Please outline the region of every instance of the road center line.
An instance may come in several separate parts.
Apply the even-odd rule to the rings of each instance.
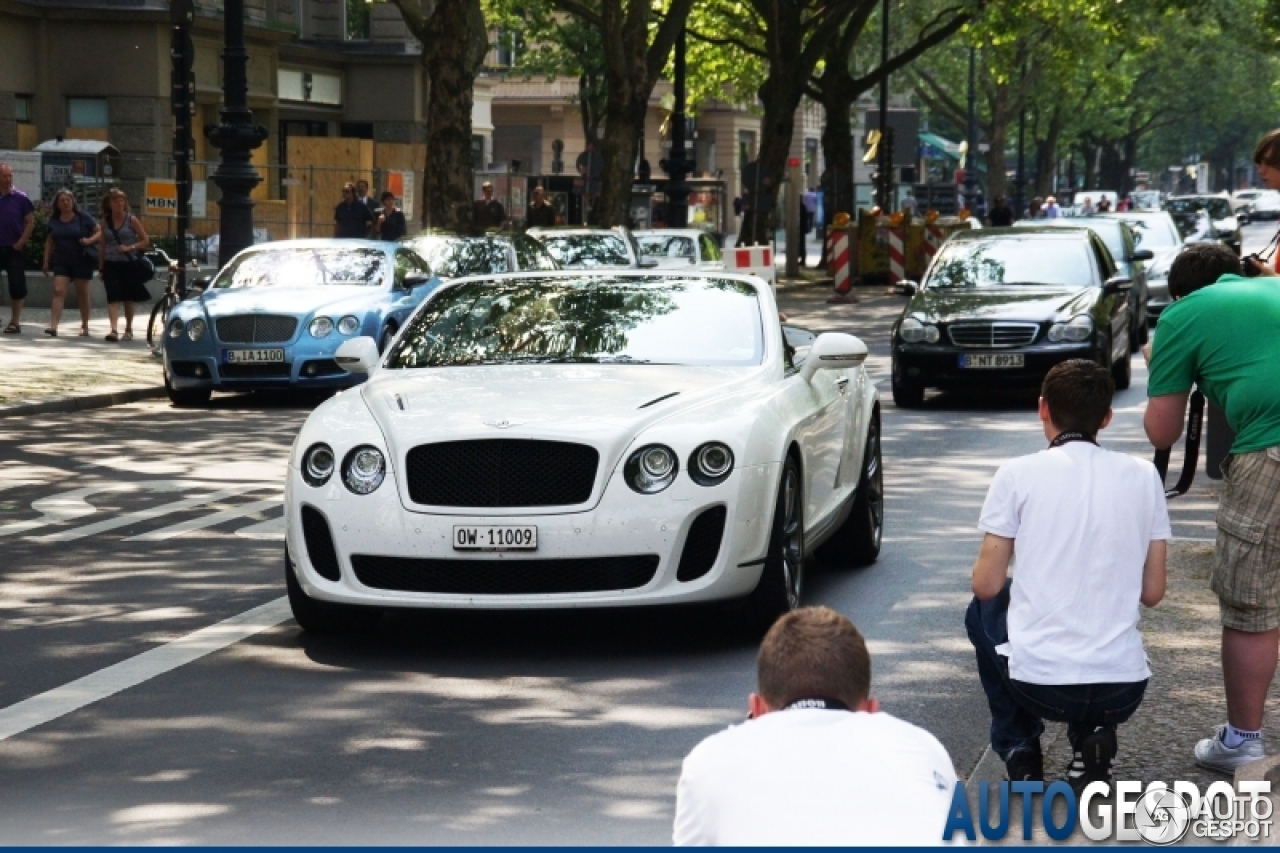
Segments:
[[[0,710],[0,741],[15,736],[221,650],[292,618],[287,598],[282,597],[64,685]]]
[[[96,523],[33,538],[36,542],[58,542],[74,540],[138,523],[196,507],[263,488],[255,485],[233,487],[137,511]]]
[[[255,501],[236,507],[224,510],[205,516],[189,520],[150,532],[125,539],[124,541],[163,541],[190,532],[213,526],[258,512],[281,506],[282,497],[278,497]]]

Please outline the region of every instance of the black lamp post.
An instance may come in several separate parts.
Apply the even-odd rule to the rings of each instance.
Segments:
[[[1017,147],[1017,169],[1015,181],[1015,218],[1021,218],[1026,208],[1025,190],[1026,180],[1025,171],[1024,142],[1026,115],[1026,107],[1024,102],[1021,108],[1019,116]],[[1027,74],[1027,67],[1024,61],[1022,68],[1022,77],[1024,81]]]
[[[688,155],[686,141],[686,30],[682,28],[676,40],[674,51],[674,108],[671,117],[671,146],[669,157],[661,161],[660,165],[667,174],[666,199],[667,223],[669,227],[680,228],[686,227],[688,222],[688,199],[691,187],[686,180],[694,165]]]
[[[893,134],[888,122],[889,90],[889,76],[887,72],[881,79],[879,93],[879,129],[878,158],[877,168],[879,181],[876,188],[877,202],[883,213],[887,214],[891,212],[893,153]],[[890,13],[889,0],[883,0],[881,14],[881,68],[887,67],[889,56],[889,17]]]
[[[211,178],[220,190],[220,235],[219,258],[225,261],[253,243],[253,201],[250,194],[262,179],[251,164],[251,151],[260,146],[268,136],[267,128],[252,122],[252,114],[247,105],[247,54],[244,37],[244,0],[225,0],[224,14],[225,40],[223,56],[223,107],[220,113],[222,124],[215,126],[206,126],[205,133],[208,141],[221,151],[220,163]]]
[[[976,210],[978,194],[978,185],[976,172],[978,137],[976,109],[976,48],[971,47],[969,54],[968,87],[967,98],[966,163],[964,182],[964,197],[965,207],[972,212]]]

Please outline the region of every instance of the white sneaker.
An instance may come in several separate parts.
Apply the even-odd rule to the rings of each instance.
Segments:
[[[1216,727],[1213,737],[1199,741],[1194,750],[1196,765],[1232,775],[1238,767],[1265,757],[1264,747],[1261,739],[1244,741],[1239,747],[1233,749],[1226,746],[1223,741],[1226,729],[1226,723]]]

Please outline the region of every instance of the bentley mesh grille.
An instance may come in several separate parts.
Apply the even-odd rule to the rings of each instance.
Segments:
[[[658,555],[640,555],[608,557],[540,559],[473,559],[469,560],[353,555],[351,559],[356,576],[364,586],[376,589],[424,593],[490,595],[577,593],[625,590],[643,587],[653,579],[659,564]]]
[[[217,318],[215,322],[218,339],[225,343],[282,343],[290,341],[296,332],[298,321],[296,317],[280,315],[264,315],[250,314]]]
[[[479,439],[427,444],[412,448],[405,459],[410,500],[418,504],[434,506],[487,507],[569,506],[585,503],[591,496],[600,456],[594,447],[574,443],[521,439]]]
[[[677,580],[683,582],[691,581],[706,575],[714,565],[719,552],[727,513],[726,506],[717,506],[703,511],[694,521],[690,527],[682,553],[677,571]]]
[[[334,582],[339,580],[339,563],[328,523],[323,514],[309,506],[303,506],[301,515],[304,538],[308,558],[312,566],[321,577]]]
[[[1006,348],[1026,346],[1034,342],[1040,329],[1039,325],[1034,323],[980,322],[951,324],[948,331],[952,341],[956,346],[980,348]]]

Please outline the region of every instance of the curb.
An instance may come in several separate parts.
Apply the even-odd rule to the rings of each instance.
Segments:
[[[166,393],[163,386],[130,386],[87,394],[64,396],[0,406],[0,418],[75,412],[109,407],[147,399],[163,397]]]

